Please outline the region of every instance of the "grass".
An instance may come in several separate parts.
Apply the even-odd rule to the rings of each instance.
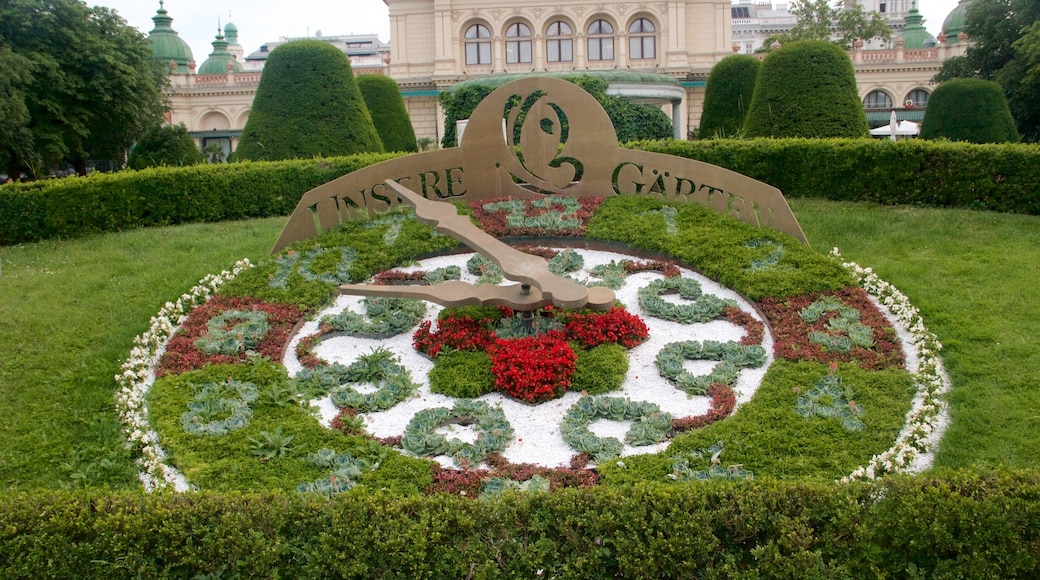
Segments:
[[[55,488],[80,485],[137,488],[136,469],[124,448],[113,406],[113,377],[132,342],[165,301],[177,298],[203,276],[230,267],[236,259],[264,257],[286,220],[275,219],[139,230],[76,240],[0,248],[0,465],[0,484],[5,488]],[[1033,292],[1040,277],[1040,218],[966,211],[893,207],[792,199],[792,205],[814,247],[822,252],[838,245],[848,258],[869,266],[908,295],[945,346],[944,356],[955,387],[951,395],[953,422],[937,458],[943,467],[1002,466],[1035,469],[1040,465],[1040,443],[1032,435],[1040,424],[1040,370],[1040,303]]]

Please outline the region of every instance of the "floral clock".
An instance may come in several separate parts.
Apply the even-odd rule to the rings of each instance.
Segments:
[[[601,200],[485,200],[464,208],[486,231],[545,259],[554,275],[614,290],[616,306],[598,311],[549,307],[527,312],[492,306],[442,307],[416,300],[337,295],[339,284],[434,284],[457,279],[476,285],[501,284],[501,273],[479,254],[459,253],[456,242],[419,223],[406,210],[348,223],[258,264],[239,263],[233,271],[209,278],[158,315],[123,367],[119,403],[130,440],[140,450],[145,486],[226,490],[277,488],[329,495],[362,486],[404,491],[473,493],[484,491],[652,481],[673,482],[740,476],[856,478],[909,469],[936,439],[946,384],[934,340],[903,296],[868,271],[817,253],[780,233],[758,229],[690,204],[671,206],[650,198],[618,197]]]

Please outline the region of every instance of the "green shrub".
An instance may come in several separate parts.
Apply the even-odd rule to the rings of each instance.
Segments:
[[[1040,569],[1040,545],[1034,540],[1040,523],[1040,476],[1034,473],[960,473],[890,478],[878,483],[850,484],[760,481],[643,484],[622,488],[570,488],[547,494],[505,494],[490,502],[443,494],[425,498],[397,495],[367,485],[329,500],[281,493],[245,494],[171,494],[109,493],[97,490],[7,493],[0,500],[0,576],[5,578],[236,577],[533,578],[676,577],[777,578],[1016,578],[1035,577]]]
[[[377,74],[367,74],[356,77],[356,82],[385,150],[389,152],[417,152],[418,147],[414,131],[398,85],[392,78]]]
[[[757,77],[761,62],[752,56],[735,54],[727,57],[720,61],[712,68],[706,83],[704,105],[698,134],[700,138],[733,137],[740,133],[752,99]]]
[[[569,391],[574,392],[584,392],[591,395],[595,395],[605,393],[619,389],[624,381],[629,366],[627,350],[622,345],[611,343],[605,343],[587,350],[574,348],[577,355],[575,363],[575,370]]]
[[[487,352],[457,351],[438,355],[438,362],[428,374],[431,391],[452,397],[465,399],[478,397],[494,390],[494,377],[491,370],[492,362]]]
[[[178,125],[165,125],[157,126],[148,131],[137,141],[130,154],[127,161],[127,167],[131,169],[142,169],[161,166],[187,166],[205,162],[205,157],[195,144],[194,140],[183,123]]]
[[[952,79],[939,85],[929,98],[928,106],[921,128],[921,137],[925,139],[943,138],[955,141],[965,141],[975,143],[994,143],[1017,142],[1019,138],[1008,104],[1001,86],[997,82],[973,78]]]
[[[847,53],[833,43],[826,41],[801,41],[791,43],[769,54],[762,63],[744,129],[749,137],[867,137],[869,130],[864,111],[858,95],[853,67]]]
[[[331,156],[383,151],[383,147],[354,79],[349,60],[340,50],[328,43],[318,40],[301,40],[278,45],[269,55],[252,104],[252,108],[233,160],[276,160]]]

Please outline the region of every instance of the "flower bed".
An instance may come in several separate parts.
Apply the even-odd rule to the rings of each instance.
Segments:
[[[163,334],[145,337],[118,379],[123,386],[119,401],[130,438],[141,452],[146,486],[188,486],[177,470],[202,489],[252,489],[271,487],[328,495],[361,485],[429,492],[451,490],[473,494],[475,477],[487,491],[630,482],[698,480],[700,475],[855,478],[908,469],[934,442],[946,386],[935,342],[903,296],[856,265],[843,266],[776,233],[756,229],[695,206],[663,206],[656,200],[618,197],[590,206],[491,200],[472,210],[485,223],[490,215],[514,215],[514,233],[585,236],[665,255],[649,261],[591,250],[540,251],[556,268],[585,283],[613,285],[625,307],[598,313],[553,310],[523,322],[506,308],[429,309],[416,325],[411,307],[370,311],[346,296],[322,305],[292,338],[280,338],[285,358],[262,349],[275,324],[286,325],[259,296],[219,296],[187,316],[215,287],[177,307],[176,320],[157,323]],[[316,284],[333,285],[390,252],[401,262],[443,244],[443,238],[397,214],[345,229],[381,242],[353,245],[343,232],[329,232],[261,265],[268,282],[252,275],[249,284],[263,296],[293,297],[294,284],[307,292],[305,304],[322,295]],[[192,399],[172,390],[188,388],[200,401],[231,399],[214,394],[221,379],[260,385],[248,404],[249,424],[204,443],[173,420]],[[431,259],[417,265],[365,270],[363,276],[435,283],[455,266],[465,281],[488,284],[495,274],[484,264],[466,267],[464,256]],[[230,366],[176,366],[176,356],[194,347],[207,330],[236,351]],[[617,410],[612,415],[584,414],[563,436],[564,416],[604,392]],[[154,367],[177,324],[182,326],[162,362],[169,361],[147,403],[168,415],[148,418],[145,400]],[[404,432],[411,419],[441,408],[422,423],[423,440],[449,443],[423,446]],[[723,274],[737,293],[677,265]],[[304,367],[354,369],[310,381]],[[777,289],[754,306],[738,293],[758,294],[767,282]],[[314,404],[327,424],[336,418],[337,429],[311,429]],[[476,434],[471,427],[497,408],[503,413]],[[451,424],[452,408],[474,409],[461,423]],[[711,465],[695,465],[720,440]],[[444,469],[461,463],[467,471],[457,476]],[[343,456],[343,470],[325,465]],[[375,319],[391,309],[395,322]],[[852,401],[856,411],[832,413]],[[264,335],[252,348],[246,335]],[[428,453],[442,466],[431,470]],[[247,482],[235,473],[255,474]]]

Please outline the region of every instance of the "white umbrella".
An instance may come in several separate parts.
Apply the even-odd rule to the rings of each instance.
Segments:
[[[891,140],[895,141],[897,140],[898,122],[897,115],[895,110],[892,110],[890,118],[890,136]]]

